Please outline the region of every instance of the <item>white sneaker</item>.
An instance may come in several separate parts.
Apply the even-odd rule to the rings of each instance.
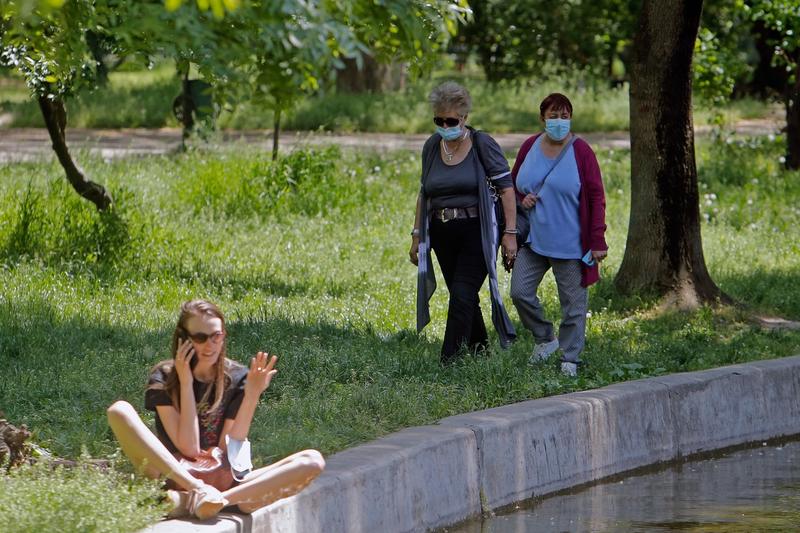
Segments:
[[[568,377],[577,377],[577,364],[569,362],[561,362],[561,373]]]
[[[551,341],[534,345],[533,352],[529,360],[529,364],[534,364],[545,360],[558,350],[559,346],[558,338]]]

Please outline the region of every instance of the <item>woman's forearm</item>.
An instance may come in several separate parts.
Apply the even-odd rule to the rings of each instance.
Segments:
[[[422,194],[420,193],[417,198],[415,215],[414,230],[421,230],[421,225],[422,199]]]
[[[177,442],[175,443],[179,451],[186,457],[193,458],[200,454],[199,424],[198,419],[193,388],[191,383],[185,385],[181,383],[180,390],[180,395],[181,403]]]
[[[516,199],[513,187],[502,189],[501,198],[505,220],[505,224],[506,230],[516,230]]]
[[[246,393],[229,433],[230,437],[237,440],[245,440],[248,436],[250,427],[258,404],[259,397],[250,397]],[[225,444],[222,441],[220,445]]]

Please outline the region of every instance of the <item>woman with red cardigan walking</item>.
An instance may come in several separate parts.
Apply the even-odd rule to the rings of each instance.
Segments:
[[[540,105],[540,120],[544,126],[544,134],[537,134],[525,140],[518,153],[511,173],[518,199],[528,212],[530,231],[526,244],[518,252],[511,279],[511,296],[523,324],[534,333],[535,345],[529,362],[534,363],[545,360],[558,350],[562,350],[561,371],[566,375],[575,377],[585,342],[586,315],[588,308],[588,287],[599,279],[598,263],[606,257],[608,247],[605,241],[605,199],[601,174],[594,152],[588,144],[571,132],[572,104],[564,94],[554,93],[546,97]],[[543,276],[552,267],[557,284],[562,316],[558,339],[554,334],[553,324],[545,318],[537,292]]]

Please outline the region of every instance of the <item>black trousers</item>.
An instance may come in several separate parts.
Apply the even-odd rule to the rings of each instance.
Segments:
[[[459,219],[444,222],[434,219],[430,223],[431,246],[437,258],[450,295],[446,327],[441,353],[441,360],[446,363],[453,360],[464,345],[471,350],[485,348],[488,344],[488,336],[479,305],[479,291],[488,274],[481,246],[480,222],[477,218]]]

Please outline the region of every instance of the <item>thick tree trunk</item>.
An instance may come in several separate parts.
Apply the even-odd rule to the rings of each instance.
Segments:
[[[792,170],[800,169],[800,53],[798,53],[796,70],[793,84],[787,84],[786,94],[784,99],[786,114],[786,135],[787,141],[786,168]]]
[[[61,165],[65,170],[67,179],[79,195],[94,203],[98,210],[102,211],[110,207],[112,203],[111,197],[104,187],[87,179],[73,160],[68,150],[65,138],[66,116],[66,110],[63,102],[60,98],[50,99],[44,96],[40,96],[38,101],[54,150]]]
[[[372,56],[362,55],[362,66],[360,70],[355,59],[347,58],[343,60],[345,68],[337,72],[337,90],[350,93],[362,93],[366,92],[381,93],[393,90],[399,90],[404,88],[406,79],[405,67],[402,63],[380,64]]]
[[[694,139],[691,108],[692,55],[700,20],[703,2],[694,0],[644,0],[632,49],[630,98],[631,168],[631,213],[625,254],[615,283],[622,292],[655,293],[665,297],[665,303],[683,308],[689,308],[725,297],[712,280],[705,265],[701,241],[698,185],[694,151]]]

